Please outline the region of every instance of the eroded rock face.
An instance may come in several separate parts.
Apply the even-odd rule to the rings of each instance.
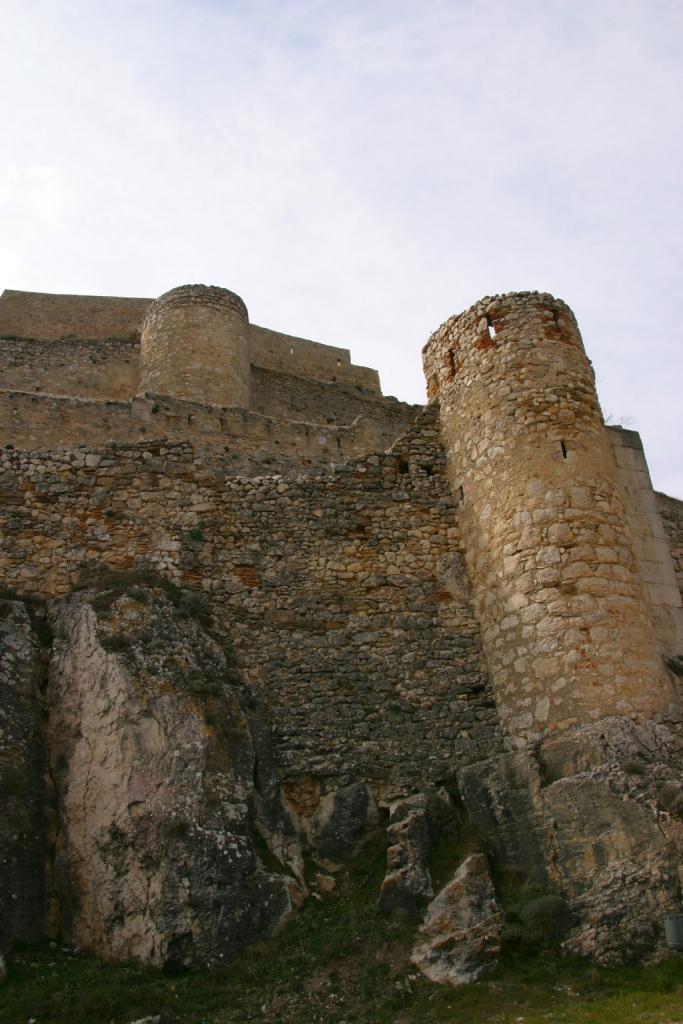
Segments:
[[[473,982],[495,966],[500,948],[500,939],[504,919],[496,898],[485,855],[477,853],[470,855],[459,868],[454,877],[438,894],[430,904],[411,957],[412,961],[430,981],[456,986]]]
[[[54,604],[52,612],[56,636],[48,686],[50,759],[58,793],[60,823],[55,868],[66,940],[108,960],[133,958],[159,965],[174,963],[218,963],[246,945],[272,933],[289,915],[295,880],[287,873],[268,873],[255,853],[255,750],[249,723],[241,705],[235,676],[223,649],[192,619],[181,614],[160,590],[143,589],[126,596],[88,592]]]
[[[49,789],[46,778],[46,756],[42,729],[41,666],[40,645],[32,627],[25,605],[18,601],[0,599],[0,805],[2,809],[0,816],[0,952],[9,949],[14,942],[33,942],[45,936],[47,905],[46,877],[48,844]]]
[[[378,822],[378,811],[374,798],[366,784],[354,784],[331,792],[322,797],[310,825],[310,840],[316,854],[332,864],[341,864],[359,851]]]
[[[606,964],[664,956],[663,914],[676,910],[681,898],[680,877],[683,858],[683,754],[679,741],[664,725],[614,717],[551,737],[539,745],[466,768],[460,774],[463,799],[472,818],[486,836],[498,864],[516,869],[519,877],[565,898],[573,925],[563,948]]]
[[[540,794],[547,827],[548,856],[552,881],[565,896],[577,923],[564,945],[568,952],[586,955],[602,963],[616,963],[631,959],[652,959],[664,954],[663,915],[677,909],[680,899],[679,867],[683,862],[683,798],[683,754],[679,742],[665,726],[652,723],[639,725],[628,719],[613,718],[546,742],[538,753],[545,782]]]
[[[389,844],[387,851],[387,871],[380,890],[379,907],[385,914],[413,916],[433,895],[432,881],[428,865],[428,856],[433,844],[433,836],[428,815],[426,794],[417,794],[400,801],[391,808],[387,837]]]

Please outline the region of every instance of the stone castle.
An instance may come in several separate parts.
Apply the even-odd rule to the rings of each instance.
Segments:
[[[386,829],[387,873],[378,898],[385,912],[424,915],[414,959],[430,978],[455,982],[477,974],[463,970],[458,925],[473,877],[487,911],[475,926],[482,961],[494,959],[505,920],[491,875],[504,871],[563,902],[564,949],[610,962],[662,951],[662,915],[679,907],[683,877],[683,704],[683,502],[653,492],[639,435],[604,424],[576,320],[565,303],[535,291],[486,298],[438,328],[423,349],[429,404],[415,407],[382,396],[376,371],[351,364],[349,352],[251,325],[242,299],[222,287],[178,287],[154,300],[4,292],[0,298],[0,579],[6,596],[0,604],[0,788],[10,809],[0,829],[0,859],[10,880],[0,892],[0,952],[17,942],[57,933],[104,958],[215,963],[280,926],[313,890],[328,891],[348,860]],[[481,837],[481,849],[454,865],[450,891],[434,895],[429,852],[445,827],[461,832],[466,824]],[[446,898],[459,940],[429,942]]]

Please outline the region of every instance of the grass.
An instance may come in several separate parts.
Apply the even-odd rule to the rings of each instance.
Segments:
[[[131,965],[113,966],[56,946],[20,950],[9,958],[9,976],[0,993],[0,1024],[117,1024],[160,1013],[164,1024],[240,1024],[251,1021],[285,1024],[472,1024],[539,1024],[550,1021],[560,1024],[674,1024],[683,1021],[683,957],[655,967],[597,968],[583,961],[560,958],[553,954],[508,959],[495,973],[476,985],[456,990],[429,984],[409,964],[412,929],[390,926],[376,911],[376,896],[384,860],[379,854],[340,880],[336,891],[321,902],[311,899],[297,917],[281,934],[238,957],[229,968],[212,971],[189,970],[171,974]]]

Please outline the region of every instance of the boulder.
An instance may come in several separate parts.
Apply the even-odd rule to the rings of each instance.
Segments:
[[[107,960],[135,959],[157,965],[221,963],[241,948],[274,932],[292,912],[291,892],[298,885],[288,872],[267,871],[256,852],[264,841],[256,832],[254,789],[255,752],[248,721],[241,706],[238,679],[224,650],[199,624],[157,588],[139,588],[132,594],[82,592],[52,605],[52,615],[56,636],[48,684],[50,761],[58,793],[59,821],[55,867],[66,941]]]
[[[430,981],[457,986],[473,982],[496,965],[504,919],[496,897],[485,854],[475,853],[467,857],[452,879],[430,903],[410,959]]]

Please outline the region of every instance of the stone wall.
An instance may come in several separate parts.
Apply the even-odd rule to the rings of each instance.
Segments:
[[[656,493],[657,506],[668,540],[680,592],[683,598],[683,501],[660,493]]]
[[[422,407],[397,401],[356,385],[332,383],[269,370],[252,364],[250,408],[254,411],[274,418],[299,420],[312,423],[350,424],[359,416],[389,424],[393,422],[400,424],[402,431],[406,429]]]
[[[637,432],[614,427],[608,430],[616,461],[617,473],[643,587],[662,651],[669,656],[676,656],[683,652],[683,607],[668,537],[658,507],[657,497],[653,489],[641,440]]]
[[[456,766],[491,755],[498,747],[497,726],[464,569],[458,550],[459,537],[432,410],[389,454],[372,456],[312,475],[284,477],[269,470],[252,477],[235,476],[228,459],[203,458],[189,444],[123,447],[44,454],[0,452],[0,579],[24,594],[63,595],[103,566],[130,573],[148,566],[185,586],[201,589],[209,598],[216,633],[234,649],[241,677],[264,690],[270,707],[278,756],[293,804],[316,800],[322,785],[344,785],[360,779],[374,782],[386,796],[454,777]]]
[[[55,341],[0,337],[0,384],[3,390],[27,392],[87,399],[128,401],[140,391],[140,347],[137,340]],[[301,362],[291,367],[283,358],[276,360],[285,368],[278,370],[252,362],[250,386],[251,394],[250,409],[268,416],[317,422],[350,423],[357,415],[370,411],[381,416],[389,400],[389,414],[392,408],[405,408],[404,404],[382,398],[378,387],[369,387],[353,381],[330,382],[315,375],[302,376],[295,371],[305,369]]]
[[[10,290],[5,290],[0,296],[0,336],[54,341],[64,339],[98,340],[119,339],[134,339],[138,337],[140,323],[151,301],[146,298],[133,298],[50,294]]]
[[[223,288],[194,285],[172,289],[151,304],[141,325],[139,394],[149,393],[217,406],[249,408],[250,360],[248,348],[248,312],[240,296]]]
[[[274,419],[240,408],[222,408],[175,400],[165,396],[137,398],[130,402],[98,401],[28,393],[0,391],[0,444],[23,450],[49,450],[82,445],[99,446],[109,443],[135,443],[141,440],[164,439],[175,441],[190,439],[197,447],[266,458],[271,457],[292,459],[303,465],[319,462],[340,462],[367,452],[387,449],[414,418],[415,407],[390,405],[384,415],[356,418],[349,426]]]
[[[524,292],[484,299],[464,313],[449,320],[432,336],[423,353],[430,395],[440,395],[442,428],[482,633],[500,714],[513,741],[523,744],[547,732],[614,715],[670,719],[679,717],[678,701],[664,668],[642,582],[610,441],[602,419],[592,373],[573,314],[565,304],[546,294]]]
[[[376,370],[351,364],[349,350],[323,344],[299,338],[250,324],[249,335],[249,345],[252,364],[269,369],[316,380],[335,382],[350,385],[356,385],[380,395],[379,375]]]
[[[5,390],[9,390],[88,399],[127,401],[137,392],[139,376],[139,346],[136,340],[58,341],[41,341],[0,337],[0,385]]]
[[[0,338],[37,340],[51,342],[62,340],[94,340],[105,342],[115,339],[139,340],[141,323],[153,301],[149,298],[130,298],[62,295],[6,290],[0,296]],[[247,328],[251,364],[261,367],[317,380],[343,383],[380,393],[379,378],[376,370],[351,364],[349,350],[304,339],[251,324]],[[33,351],[40,370],[40,361],[49,358],[48,353],[26,348],[22,351],[29,360]],[[56,368],[59,368],[60,355],[55,355]],[[117,393],[105,397],[118,398]]]

